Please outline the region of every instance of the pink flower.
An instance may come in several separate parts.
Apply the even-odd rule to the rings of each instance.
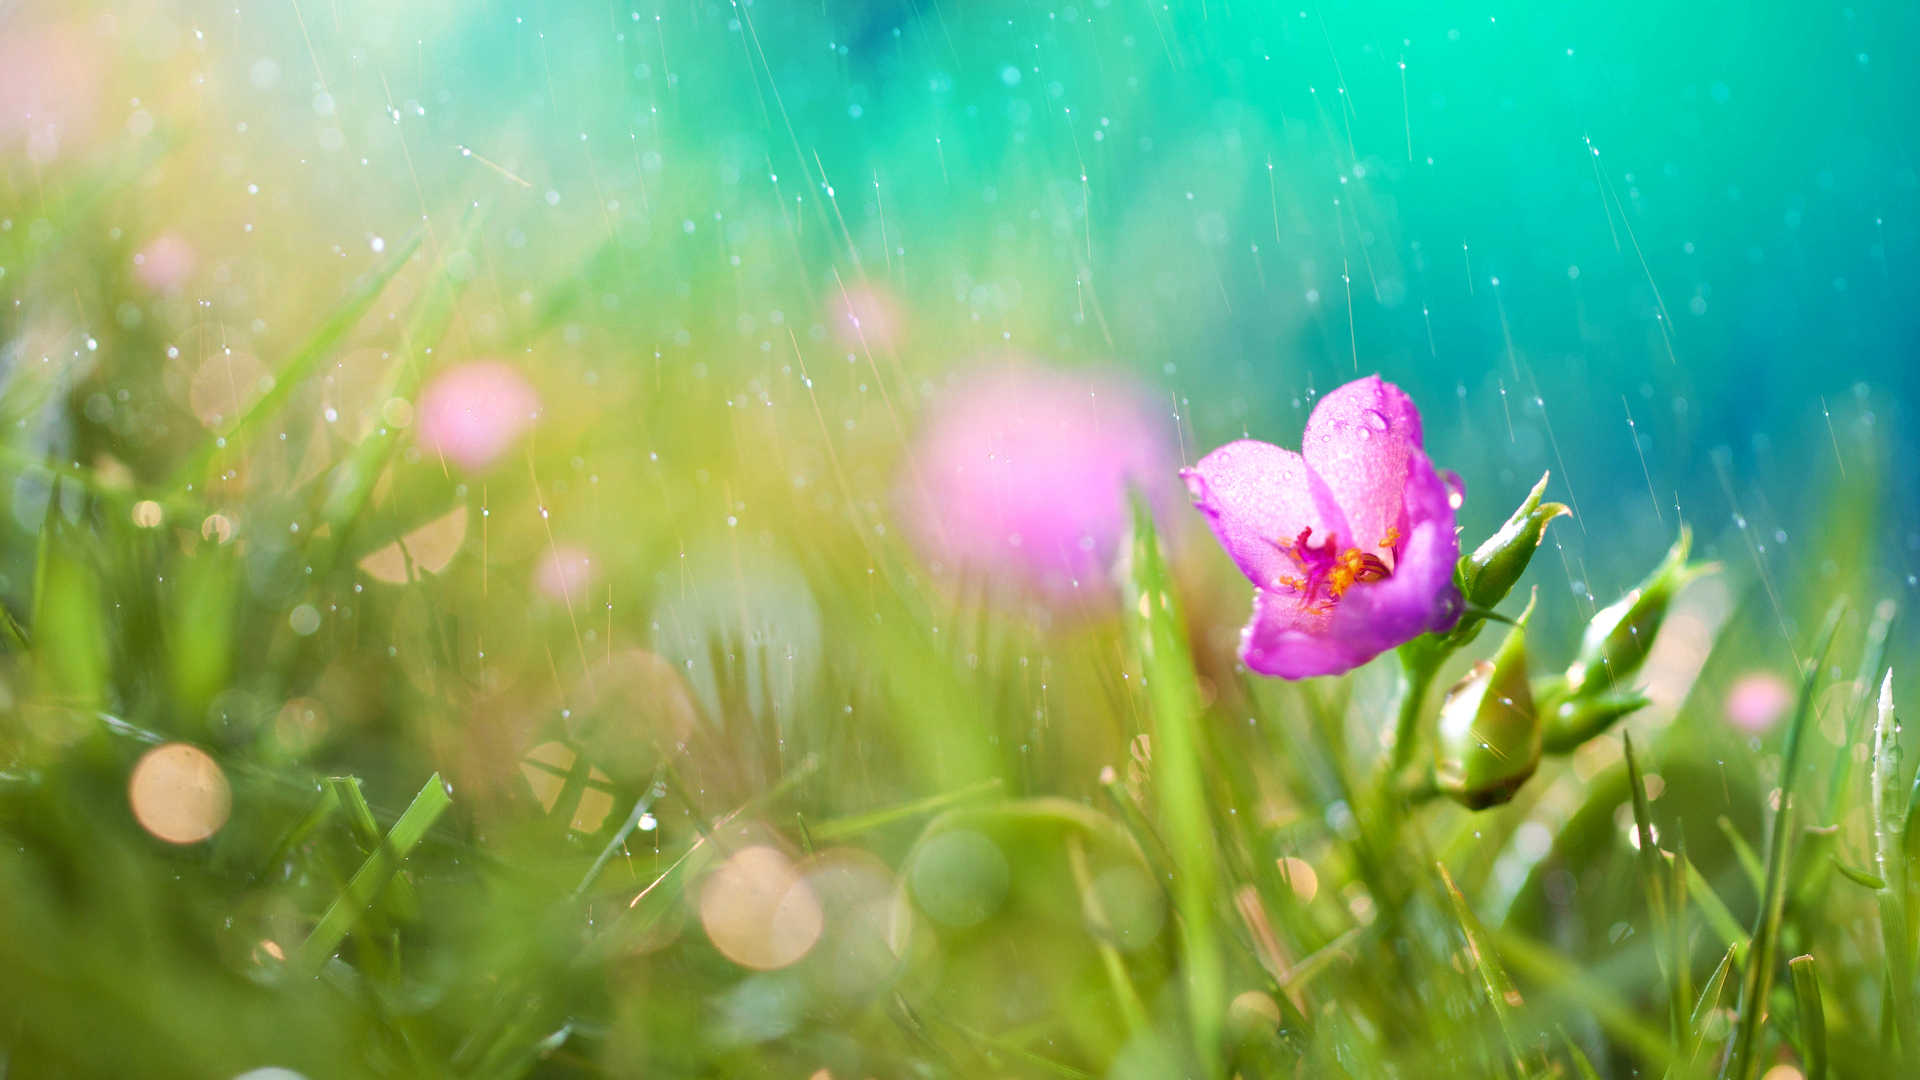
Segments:
[[[513,445],[541,406],[534,390],[518,370],[505,362],[488,360],[464,363],[444,371],[430,383],[421,397],[417,437],[423,446],[436,451],[471,473],[485,468]]]
[[[1130,481],[1148,487],[1174,467],[1165,436],[1172,421],[1151,409],[1126,386],[1109,379],[1019,367],[966,385],[937,400],[914,451],[913,465],[903,472],[899,501],[910,532],[925,557],[949,570],[1013,580],[1044,597],[1064,601],[1080,586],[1100,597],[1127,521],[1126,492]]]
[[[162,293],[183,283],[191,272],[197,260],[196,252],[191,243],[175,233],[167,232],[158,236],[134,256],[135,274],[143,284],[153,291]]]
[[[1727,694],[1725,708],[1728,720],[1744,730],[1757,734],[1772,726],[1792,704],[1794,696],[1792,688],[1778,676],[1768,672],[1751,672],[1737,679]]]
[[[1459,553],[1450,491],[1423,451],[1420,416],[1410,397],[1374,375],[1327,393],[1309,417],[1300,454],[1255,440],[1240,440],[1215,450],[1181,475],[1223,547],[1256,587],[1253,616],[1242,632],[1240,656],[1255,672],[1292,679],[1342,673],[1424,633],[1451,629],[1463,605],[1452,576]]]

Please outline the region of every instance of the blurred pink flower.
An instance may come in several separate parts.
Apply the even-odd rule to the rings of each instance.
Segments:
[[[42,166],[58,158],[63,143],[70,143],[90,128],[97,109],[101,52],[57,29],[21,26],[17,15],[0,28],[0,151],[6,150],[17,139],[24,140],[27,160]]]
[[[1294,679],[1345,672],[1424,633],[1452,628],[1463,605],[1452,578],[1459,553],[1449,489],[1424,453],[1421,417],[1412,400],[1398,388],[1371,375],[1325,394],[1308,418],[1300,454],[1256,440],[1239,440],[1215,450],[1181,475],[1223,547],[1256,587],[1252,617],[1242,632],[1240,654],[1247,666],[1263,674]]]
[[[135,275],[150,289],[156,292],[164,292],[182,284],[191,272],[197,260],[196,250],[190,242],[170,230],[159,235],[133,257]]]
[[[577,608],[584,602],[586,591],[591,582],[592,564],[589,554],[582,548],[564,544],[549,550],[541,559],[534,576],[534,582],[539,591],[552,599],[570,604]]]
[[[909,531],[924,557],[948,570],[1006,578],[1054,600],[1065,600],[1078,586],[1098,597],[1107,592],[1108,570],[1126,528],[1128,483],[1155,492],[1176,465],[1168,445],[1172,420],[1149,407],[1130,386],[1107,377],[1023,367],[984,376],[936,398],[900,484],[898,502]]]
[[[541,406],[534,389],[516,368],[500,360],[472,361],[449,368],[433,379],[422,395],[418,411],[418,440],[470,472],[484,469],[509,449],[530,423]]]
[[[1777,722],[1793,703],[1794,691],[1784,680],[1771,672],[1751,672],[1737,679],[1727,694],[1725,708],[1728,720],[1741,729],[1754,733],[1763,732]]]

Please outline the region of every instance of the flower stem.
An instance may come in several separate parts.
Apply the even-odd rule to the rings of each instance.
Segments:
[[[1392,773],[1397,775],[1411,765],[1419,748],[1419,719],[1427,693],[1445,655],[1445,650],[1436,647],[1426,639],[1417,639],[1398,649],[1402,665],[1398,713],[1392,756]]]

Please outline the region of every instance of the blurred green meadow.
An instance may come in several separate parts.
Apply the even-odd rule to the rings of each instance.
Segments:
[[[1917,11],[1910,5],[1237,5],[1216,0],[582,3],[31,3],[0,4],[0,1076],[1026,1078],[1895,1077],[1920,1069],[1920,831],[1899,711],[1920,696],[1920,437]],[[1295,447],[1321,393],[1376,372],[1414,397],[1434,462],[1463,480],[1462,551],[1473,552],[1535,488],[1567,507],[1498,611],[1407,707],[1397,657],[1298,684],[1251,675],[1234,655],[1252,591],[1187,504],[1174,470],[1243,435]],[[1548,709],[1600,654],[1639,708],[1554,743],[1507,803],[1470,811],[1434,786],[1444,692],[1497,650],[1536,591],[1516,678]],[[1055,554],[943,484],[942,422],[983,425],[997,483],[1019,486],[1060,459],[1126,460],[1139,499],[1087,482],[1049,492],[1102,523]],[[1700,573],[1668,598],[1654,569],[1688,530]],[[1624,600],[1631,634],[1581,649],[1589,621]],[[1056,444],[997,442],[1016,424],[1085,423]]]

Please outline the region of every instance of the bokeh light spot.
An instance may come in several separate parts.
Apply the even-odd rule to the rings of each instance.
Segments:
[[[167,743],[148,752],[135,766],[128,785],[129,803],[137,820],[148,832],[162,840],[177,844],[195,843],[211,837],[226,823],[231,809],[231,789],[220,765],[206,752],[185,743]]]

